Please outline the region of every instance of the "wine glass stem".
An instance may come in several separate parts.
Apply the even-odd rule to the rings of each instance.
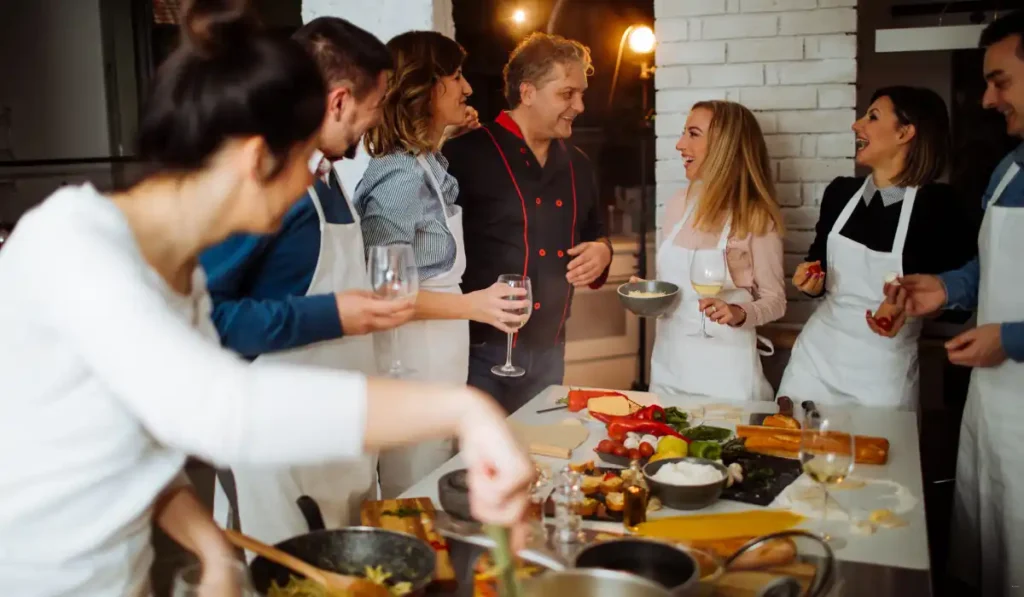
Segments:
[[[391,346],[392,362],[391,367],[392,371],[396,371],[401,368],[400,355],[398,341],[399,340],[398,333],[398,328],[394,327],[391,331]]]
[[[706,315],[705,311],[702,310],[702,323],[701,327],[702,335],[706,336],[707,335],[706,330]]]
[[[507,336],[507,356],[506,361],[504,365],[504,369],[508,370],[513,368],[511,357],[512,353],[513,338],[513,334],[509,333]]]
[[[823,538],[827,540],[829,536],[826,530],[828,511],[829,493],[827,484],[823,483],[822,485],[823,493],[823,504],[822,519],[820,527],[820,533]]]

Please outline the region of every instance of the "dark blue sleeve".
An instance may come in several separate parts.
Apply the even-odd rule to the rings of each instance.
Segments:
[[[254,358],[262,354],[290,349],[341,337],[343,333],[334,294],[304,296],[305,289],[280,287],[273,297],[252,298],[250,289],[263,277],[277,273],[266,271],[267,254],[301,234],[301,223],[292,210],[286,218],[279,233],[271,236],[237,235],[205,251],[200,258],[207,275],[209,291],[214,303],[212,318],[220,336],[222,344],[247,358]],[[297,263],[296,267],[308,267],[308,263]]]

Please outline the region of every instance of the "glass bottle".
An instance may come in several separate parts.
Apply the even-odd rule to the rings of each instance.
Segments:
[[[649,488],[641,469],[639,460],[632,460],[629,469],[628,479],[623,490],[624,505],[623,514],[623,523],[626,529],[631,532],[636,532],[638,525],[646,521],[647,510],[649,498]]]
[[[578,507],[583,503],[584,496],[582,490],[582,475],[571,471],[568,467],[562,471],[557,485],[553,493],[553,499],[555,507],[555,536],[556,542],[567,543],[577,543],[583,540],[582,522]]]

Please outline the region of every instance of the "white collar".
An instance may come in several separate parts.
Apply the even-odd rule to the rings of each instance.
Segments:
[[[887,207],[898,203],[904,199],[907,188],[898,186],[890,186],[879,190],[874,183],[873,178],[869,175],[866,180],[862,199],[866,206],[870,204],[876,192],[880,194],[882,199],[883,205]]]

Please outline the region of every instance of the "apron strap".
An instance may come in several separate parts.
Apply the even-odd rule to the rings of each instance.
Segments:
[[[687,205],[682,216],[679,221],[671,230],[662,241],[662,247],[672,242],[682,229],[688,219],[695,209],[696,205],[696,199]]]
[[[985,208],[992,206],[998,199],[1020,170],[1019,166],[1016,162],[1012,162],[994,192]]]
[[[906,191],[897,228],[892,247],[893,254],[902,256],[912,213],[918,190],[918,187],[908,187]]]
[[[769,339],[759,335],[756,335],[756,343],[760,343],[766,346],[766,349],[757,348],[758,353],[762,356],[772,356],[775,352],[773,343]]]
[[[320,232],[323,233],[326,223],[326,218],[324,210],[319,198],[318,192],[315,190],[315,183],[308,187],[307,191],[309,194],[312,202],[318,215]]]
[[[847,222],[855,209],[858,201],[862,198],[869,179],[865,178],[863,185],[860,188],[849,200],[837,219],[834,223],[831,231],[840,232]]]

